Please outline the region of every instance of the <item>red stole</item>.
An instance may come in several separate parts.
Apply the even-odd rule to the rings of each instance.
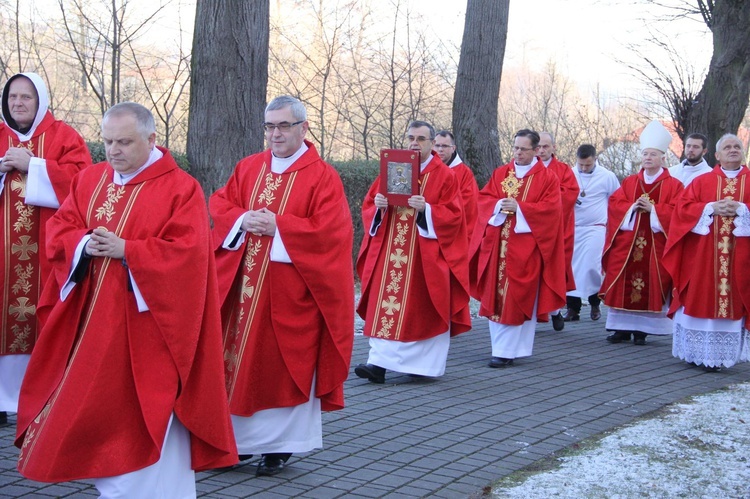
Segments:
[[[5,174],[1,203],[3,216],[1,221],[5,261],[4,262],[2,306],[3,317],[0,321],[0,354],[30,354],[38,333],[37,328],[36,309],[40,292],[41,280],[39,263],[41,244],[39,237],[41,221],[39,207],[25,204],[27,175],[15,169]],[[38,157],[43,157],[45,138],[44,134],[25,143],[17,143],[17,136],[9,134],[7,148],[16,147],[27,149]]]
[[[554,173],[546,169],[540,160],[521,180],[516,177],[514,163],[497,168],[479,196],[479,216],[472,240],[470,269],[472,280],[472,295],[481,302],[480,314],[496,322],[508,325],[519,325],[532,318],[534,305],[538,295],[537,315],[542,315],[561,307],[565,301],[564,254],[561,218],[559,181]],[[487,224],[494,212],[498,199],[514,197],[531,229],[531,233],[515,233],[517,216],[509,215],[501,227]]]
[[[678,202],[672,219],[670,236],[665,250],[664,265],[673,277],[672,302],[670,308],[671,315],[681,306],[685,306],[685,313],[697,318],[738,320],[748,313],[740,290],[743,286],[740,276],[744,274],[741,262],[746,262],[750,252],[750,241],[748,237],[735,237],[733,233],[735,217],[712,216],[708,235],[701,235],[692,232],[708,203],[728,198],[747,204],[750,199],[750,182],[747,168],[743,166],[741,172],[733,179],[727,178],[719,166],[707,174],[694,179]]]
[[[572,260],[574,247],[575,225],[574,211],[580,188],[571,167],[565,163],[560,161],[553,155],[550,163],[547,168],[556,174],[560,182],[562,210],[563,215],[564,248],[565,254],[565,266],[566,286],[567,292],[576,289],[572,267]]]
[[[229,296],[223,307],[224,347],[227,391],[231,405],[233,400],[234,392],[251,335],[252,325],[266,324],[270,323],[269,286],[265,285],[270,259],[270,253],[273,237],[259,236],[248,233],[241,267]],[[261,173],[257,177],[251,192],[248,204],[248,210],[257,210],[267,208],[278,215],[283,215],[297,174],[282,175],[271,173],[270,163],[264,163]]]
[[[70,381],[69,376],[70,369],[78,354],[80,344],[91,328],[101,329],[100,325],[94,323],[102,320],[102,316],[96,318],[102,285],[105,280],[119,280],[123,286],[127,286],[120,263],[109,258],[93,258],[88,269],[92,277],[94,289],[89,295],[89,301],[84,306],[85,314],[82,318],[75,337],[69,360],[58,386],[40,413],[28,426],[19,457],[18,468],[21,473],[26,472],[26,466],[33,454],[38,440],[45,438],[56,438],[56,436],[47,436],[44,431],[48,416],[55,407],[58,397]],[[139,193],[145,184],[118,186],[111,182],[112,172],[105,170],[94,192],[86,214],[86,226],[104,228],[120,236]],[[118,344],[114,348],[125,351],[129,349],[126,335],[115,334],[110,337]],[[123,359],[112,357],[108,362],[116,362]],[[119,367],[130,371],[130,366],[126,364]],[[113,348],[111,342],[107,348]],[[137,405],[137,399],[132,402]]]
[[[371,307],[366,322],[369,327],[365,332],[366,336],[399,341],[403,341],[402,335],[409,296],[413,293],[415,265],[421,266],[420,256],[416,246],[419,236],[416,220],[416,211],[409,207],[389,207],[396,212],[387,217],[387,227],[383,228],[389,236],[385,242],[384,250],[388,258],[383,259],[379,269],[375,270],[374,278],[379,285],[371,291],[377,293],[376,298],[377,307]],[[422,194],[429,180],[430,173],[420,176],[420,194]]]
[[[671,280],[662,263],[662,258],[675,202],[683,190],[681,182],[670,176],[665,168],[652,184],[645,183],[643,170],[625,179],[619,189],[610,197],[608,213],[608,225],[602,261],[605,277],[600,293],[608,306],[626,310],[660,312],[666,302],[669,293]],[[620,230],[629,209],[638,198],[645,198],[655,206],[663,232],[653,232],[650,223],[650,213],[638,211],[632,214],[635,218],[633,231]]]

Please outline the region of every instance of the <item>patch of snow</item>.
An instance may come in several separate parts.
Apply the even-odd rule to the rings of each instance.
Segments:
[[[668,406],[663,413],[651,419],[639,421],[615,431],[597,442],[594,447],[576,454],[559,458],[559,468],[530,476],[518,485],[513,476],[500,480],[493,489],[494,498],[542,498],[557,497],[574,498],[689,497],[750,497],[750,383],[745,383],[693,398],[688,402]]]

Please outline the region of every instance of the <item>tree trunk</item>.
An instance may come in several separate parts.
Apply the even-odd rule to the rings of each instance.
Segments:
[[[750,24],[750,2],[742,0],[714,0],[710,14],[709,25],[713,35],[713,53],[706,78],[691,110],[688,121],[688,133],[699,132],[709,137],[709,151],[705,158],[711,164],[715,164],[715,146],[718,139],[726,133],[736,134],[741,123],[750,99],[750,32],[747,28]]]
[[[261,151],[264,147],[263,121],[268,77],[269,17],[269,0],[241,1],[227,1],[197,0],[195,30],[193,41],[189,118],[187,142],[187,154],[192,174],[199,180],[207,197],[224,184],[238,161],[249,154]]]
[[[452,125],[460,156],[472,168],[481,184],[488,179],[494,169],[502,163],[498,133],[498,101],[508,25],[509,0],[468,0],[461,50],[454,96]]]

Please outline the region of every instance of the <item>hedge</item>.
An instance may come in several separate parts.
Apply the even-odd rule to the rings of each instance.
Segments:
[[[353,263],[355,262],[363,235],[361,215],[361,204],[370,186],[379,173],[379,163],[375,161],[362,161],[334,162],[332,164],[340,175],[350,207],[354,230]],[[106,160],[104,145],[98,142],[87,142],[94,164],[101,162]],[[186,171],[190,172],[190,166],[186,155],[170,151],[180,167]]]

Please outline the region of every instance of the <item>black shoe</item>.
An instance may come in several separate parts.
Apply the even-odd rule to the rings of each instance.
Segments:
[[[573,311],[572,309],[568,309],[565,314],[564,319],[565,322],[578,321],[580,320],[580,316],[579,312]],[[553,328],[554,326],[554,321],[553,323]]]
[[[600,306],[596,305],[597,306],[592,306],[591,309],[590,316],[591,320],[596,321],[600,319],[601,317],[601,311]]]
[[[0,412],[0,426],[3,426],[8,424],[7,413],[8,412],[2,411],[4,412]]]
[[[251,454],[240,454],[239,453],[238,458],[240,462],[245,461],[246,461],[252,458],[254,456]]]
[[[634,345],[646,345],[646,338],[647,334],[645,333],[637,332],[633,332],[633,341]]]
[[[504,358],[496,357],[492,357],[490,362],[488,364],[489,367],[494,368],[502,368],[509,367],[513,365],[513,359]]]
[[[563,315],[559,312],[555,315],[551,316],[554,331],[562,331],[564,328],[564,320],[565,322]]]
[[[256,476],[273,476],[278,474],[283,471],[286,462],[292,454],[289,453],[275,453],[271,454],[263,454],[256,470]]]
[[[611,343],[619,343],[623,341],[630,341],[631,333],[627,331],[614,331],[614,333],[606,337],[606,340]]]
[[[359,378],[368,379],[370,382],[378,384],[383,384],[385,380],[385,375],[386,369],[375,365],[369,364],[360,364],[355,367],[355,373]]]
[[[705,366],[702,366],[704,371],[707,372],[719,372],[722,370],[721,366],[713,366],[713,367],[703,365]]]

